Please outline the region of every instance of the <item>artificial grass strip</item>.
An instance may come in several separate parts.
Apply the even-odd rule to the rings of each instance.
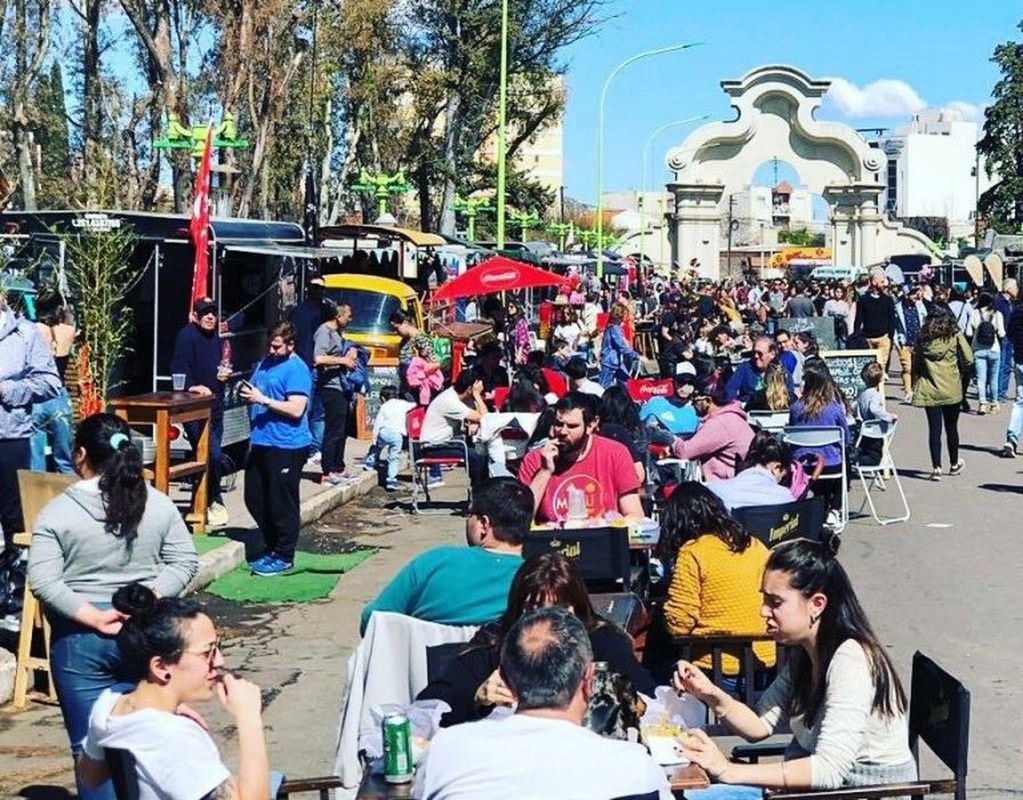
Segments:
[[[195,535],[193,540],[197,554],[201,556],[230,542],[229,538],[223,536],[201,535]]]
[[[207,591],[221,598],[236,602],[254,604],[272,604],[301,603],[324,598],[331,592],[341,575],[350,571],[377,552],[374,548],[349,553],[329,555],[296,552],[295,568],[289,573],[272,577],[263,577],[252,575],[246,563],[207,586]]]

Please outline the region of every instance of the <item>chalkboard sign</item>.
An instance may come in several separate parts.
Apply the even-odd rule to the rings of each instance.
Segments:
[[[394,364],[369,366],[369,392],[364,396],[360,396],[358,403],[357,420],[358,424],[357,437],[361,439],[366,439],[370,438],[376,415],[381,405],[380,392],[381,388],[390,385],[397,387],[400,385],[398,365]]]
[[[821,352],[820,356],[827,364],[832,376],[850,402],[855,404],[857,398],[866,386],[861,377],[861,372],[866,365],[872,362],[878,361],[879,350],[834,350]]]
[[[803,318],[778,318],[778,327],[785,330],[791,335],[800,332],[809,331],[813,333],[816,339],[819,350],[833,350],[836,345],[834,317],[817,317]]]

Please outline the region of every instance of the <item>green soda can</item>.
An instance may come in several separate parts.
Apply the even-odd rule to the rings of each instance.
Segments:
[[[384,772],[385,782],[394,784],[407,783],[413,779],[414,771],[411,748],[411,732],[409,719],[403,713],[394,713],[386,716],[383,722]]]

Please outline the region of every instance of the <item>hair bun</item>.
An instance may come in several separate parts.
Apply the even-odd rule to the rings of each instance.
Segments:
[[[840,548],[841,542],[841,536],[835,532],[825,536],[821,541],[821,547],[822,555],[827,559],[832,559],[836,557]]]
[[[119,588],[113,595],[112,602],[115,609],[130,616],[142,614],[150,610],[155,606],[157,599],[156,594],[149,588],[140,583],[136,582]]]

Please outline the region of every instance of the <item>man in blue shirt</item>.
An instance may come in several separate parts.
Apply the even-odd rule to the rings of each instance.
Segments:
[[[260,361],[247,384],[243,384],[239,396],[250,405],[251,440],[245,475],[245,503],[264,539],[267,551],[249,564],[254,575],[274,576],[291,570],[301,524],[299,485],[311,438],[306,417],[312,384],[310,371],[295,351],[296,337],[292,324],[284,322],[275,326],[269,333],[268,355]]]
[[[466,538],[468,547],[441,546],[422,553],[405,566],[362,612],[360,630],[363,634],[374,611],[394,612],[437,623],[456,625],[480,624],[497,619],[505,611],[511,582],[522,562],[522,543],[529,531],[533,515],[533,495],[528,487],[510,476],[486,479],[474,492],[472,505],[466,521]]]
[[[729,400],[737,400],[745,405],[756,391],[763,386],[764,373],[769,365],[777,356],[777,345],[773,339],[765,335],[754,340],[751,358],[741,362],[727,383],[727,395]]]

